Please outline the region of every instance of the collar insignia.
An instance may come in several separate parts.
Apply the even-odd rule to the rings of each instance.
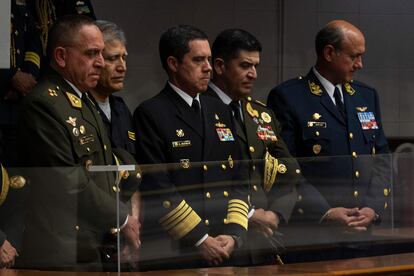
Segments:
[[[315,84],[314,82],[308,81],[309,86],[310,90],[311,93],[317,96],[321,96],[323,92],[319,85]]]
[[[345,83],[344,86],[347,93],[352,96],[354,94],[355,94],[356,91],[355,90],[350,84],[351,83]]]
[[[66,96],[67,96],[72,106],[73,107],[77,108],[81,108],[82,107],[82,103],[80,98],[68,92],[66,92]]]

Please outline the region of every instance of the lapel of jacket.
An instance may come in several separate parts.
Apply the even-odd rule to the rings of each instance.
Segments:
[[[343,124],[347,124],[346,123],[343,117],[339,112],[339,111],[328,94],[323,86],[319,81],[317,77],[316,77],[311,69],[307,76],[308,82],[308,88],[311,92],[312,91],[311,87],[313,83],[314,84],[318,86],[319,86],[319,93],[311,93],[320,97],[320,101],[321,105],[325,107],[337,120]]]
[[[65,97],[69,102],[69,104],[73,106],[73,104],[71,103],[69,98],[74,96],[75,99],[79,99],[81,102],[81,107],[79,108],[76,107],[79,111],[81,115],[83,120],[87,121],[89,123],[95,128],[97,132],[100,132],[98,127],[97,129],[96,118],[91,114],[93,114],[85,104],[84,100],[80,98],[79,97],[79,96],[69,84],[66,80],[56,73],[50,77],[54,79],[54,82],[58,84],[61,88],[61,90]]]
[[[192,129],[193,129],[196,134],[203,138],[203,120],[197,117],[192,109],[167,83],[165,87],[161,93],[165,93],[175,107],[176,107],[177,111],[176,115],[178,119],[182,121]],[[202,103],[200,103],[202,112],[204,108]]]
[[[248,146],[253,146],[255,149],[259,149],[261,145],[260,144],[264,142],[257,137],[257,131],[259,124],[255,122],[253,118],[249,113],[247,110],[247,103],[248,103],[246,99],[242,99],[242,109],[244,121],[244,125],[246,130],[244,138]],[[257,150],[253,153],[249,151],[249,153],[252,159],[262,158],[258,150]]]
[[[101,140],[101,144],[110,147],[111,143],[110,142],[104,125],[102,120],[95,107],[93,102],[86,98],[84,99],[80,99],[82,104],[79,110],[81,114],[83,120],[89,123],[95,130],[98,136],[97,139]],[[56,80],[62,88],[62,93],[68,93],[73,95],[79,98],[78,95],[70,85],[62,77],[58,76]],[[107,150],[104,154],[106,164],[111,164],[111,150]],[[88,101],[89,107],[86,105],[85,101]],[[83,97],[86,97],[86,94],[83,94]],[[64,96],[68,99],[68,95]]]
[[[97,108],[99,108],[93,101],[88,93],[84,93],[83,96],[85,98],[83,101],[84,106],[81,108],[82,115],[85,120],[89,120],[89,122],[94,122],[96,123],[92,123],[95,127],[97,130],[97,132],[102,143],[108,146],[110,144],[109,139],[109,135],[108,137],[107,131],[102,119],[102,116],[98,113]]]
[[[343,84],[342,86],[343,96],[345,108],[346,110],[348,126],[352,124],[352,120],[353,120],[355,116],[358,122],[359,120],[355,111],[354,106],[355,106],[353,102],[352,95],[357,92],[352,88],[351,87],[349,83],[349,87],[348,89],[352,89],[352,90],[351,94]]]
[[[237,124],[235,121],[234,126],[237,136],[245,142],[247,142],[247,138],[243,129],[244,126],[241,126],[238,122]],[[217,93],[212,90],[209,86],[206,92],[202,93],[205,95],[211,96],[221,101],[221,100],[217,94]],[[243,118],[245,118],[245,115],[243,109],[243,103],[242,101],[242,106]],[[229,108],[230,110],[230,107]]]
[[[256,133],[258,125],[254,122],[253,118],[247,111],[247,110],[246,106],[248,102],[244,99],[242,101],[241,99],[242,105],[242,109],[244,124],[246,131],[247,132],[243,132],[243,137],[241,137],[247,144],[249,141],[253,141],[257,140],[254,136]],[[253,130],[255,131],[248,131],[250,130],[254,129]]]
[[[222,120],[216,120],[216,114],[220,119],[221,115],[216,112],[217,108],[210,104],[209,96],[200,95],[200,99],[204,122],[204,139],[203,158],[207,158],[212,150],[214,149],[214,141],[217,141],[218,137],[216,123]],[[225,126],[228,127],[230,126]]]

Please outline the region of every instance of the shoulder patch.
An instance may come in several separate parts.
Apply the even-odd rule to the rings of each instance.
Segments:
[[[49,96],[53,97],[57,97],[58,95],[58,94],[57,90],[49,88],[48,91]]]
[[[72,106],[72,107],[76,108],[80,108],[82,107],[82,103],[80,98],[72,94],[73,93],[66,92],[65,94],[67,97],[69,101]]]

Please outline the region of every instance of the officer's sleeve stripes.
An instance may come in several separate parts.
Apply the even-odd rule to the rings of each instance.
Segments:
[[[34,63],[39,69],[40,67],[40,58],[38,54],[34,52],[27,51],[25,54],[24,62],[25,61],[31,62]]]
[[[131,140],[136,141],[136,137],[135,133],[136,132],[128,131],[128,138]]]
[[[249,207],[247,203],[241,200],[237,199],[233,199],[229,201],[228,208],[227,219],[227,223],[233,223],[241,225],[241,226],[247,230],[248,226],[248,217]]]
[[[175,240],[179,240],[187,234],[198,225],[201,221],[201,219],[195,211],[187,204],[184,199],[175,209],[171,211],[160,219],[159,221],[162,226]]]

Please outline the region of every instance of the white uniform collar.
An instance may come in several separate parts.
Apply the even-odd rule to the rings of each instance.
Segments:
[[[83,93],[74,85],[69,81],[65,79],[65,80],[73,89],[79,97],[80,98],[82,98]]]
[[[215,92],[222,101],[224,104],[229,105],[232,101],[232,99],[224,92],[217,86],[211,81],[209,83],[210,88]]]
[[[168,83],[175,92],[191,107],[194,99],[198,100],[201,108],[201,103],[199,97],[199,93],[197,93],[196,97],[192,97],[188,94],[179,88],[174,85],[169,81],[168,82]]]
[[[325,89],[334,104],[336,104],[335,102],[334,95],[335,85],[334,85],[320,74],[316,69],[314,66],[312,69],[314,74],[315,74],[319,81]],[[335,86],[339,89],[342,98],[343,100],[342,86],[339,84]]]

